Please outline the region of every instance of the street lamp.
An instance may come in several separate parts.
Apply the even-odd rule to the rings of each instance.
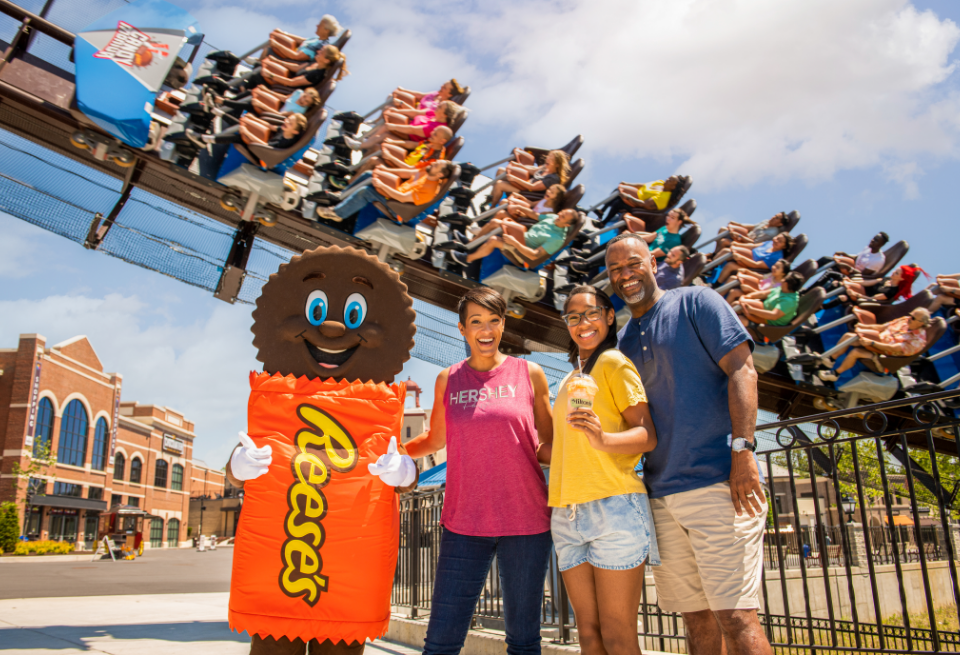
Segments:
[[[853,522],[852,514],[856,511],[857,505],[856,499],[852,495],[846,494],[841,495],[841,505],[848,518],[848,524]]]

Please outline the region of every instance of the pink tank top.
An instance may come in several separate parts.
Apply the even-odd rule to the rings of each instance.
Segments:
[[[547,487],[544,475],[536,458],[538,440],[533,411],[533,393],[526,360],[508,356],[495,370],[485,372],[474,371],[465,360],[451,367],[443,400],[446,422],[447,471],[445,496],[441,519],[443,527],[459,534],[491,537],[539,534],[550,530],[550,511],[547,505]]]

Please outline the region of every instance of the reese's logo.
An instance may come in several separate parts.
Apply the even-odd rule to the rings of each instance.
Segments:
[[[284,567],[280,575],[280,585],[283,592],[290,597],[300,597],[312,607],[317,603],[322,592],[329,592],[329,577],[322,574],[323,562],[320,550],[326,538],[322,522],[327,512],[328,504],[322,490],[330,481],[332,472],[348,472],[356,466],[360,456],[355,441],[333,417],[318,408],[305,404],[297,407],[297,415],[307,427],[297,432],[295,440],[297,450],[290,463],[295,479],[287,492],[288,512],[283,523],[287,538],[282,547],[282,562]]]

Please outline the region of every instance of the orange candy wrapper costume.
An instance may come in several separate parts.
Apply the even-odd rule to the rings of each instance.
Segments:
[[[368,473],[367,466],[385,452],[391,436],[401,432],[405,394],[405,384],[367,383],[252,373],[248,412],[248,433],[257,446],[272,445],[272,461],[267,474],[246,482],[243,509],[235,541],[229,612],[230,628],[253,635],[355,642],[382,637],[389,624],[391,591],[398,553],[399,531],[398,499],[394,489]]]

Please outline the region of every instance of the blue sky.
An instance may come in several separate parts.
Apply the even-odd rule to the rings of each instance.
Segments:
[[[811,243],[804,256],[818,257],[839,249],[857,252],[878,229],[912,244],[908,257],[933,274],[958,272],[953,185],[960,172],[960,88],[957,71],[960,7],[956,3],[895,0],[804,0],[770,3],[763,0],[588,1],[584,0],[389,3],[360,0],[344,3],[178,0],[200,20],[212,44],[241,51],[263,40],[272,25],[306,35],[323,12],[337,15],[355,34],[345,51],[353,74],[343,81],[329,103],[336,109],[370,109],[395,85],[430,91],[451,75],[474,88],[461,158],[483,164],[502,158],[515,145],[557,146],[582,132],[587,201],[601,199],[621,180],[646,181],[678,172],[693,175],[698,220],[709,234],[729,219],[753,223],[781,210],[799,209],[803,217],[797,231],[808,233]],[[87,333],[109,369],[125,374],[124,397],[176,407],[198,423],[197,456],[220,465],[245,422],[246,371],[256,366],[249,332],[250,306],[228,306],[203,291],[94,252],[8,216],[0,214],[0,340],[11,347],[20,332],[41,332],[53,342]],[[406,371],[424,387],[430,406],[436,366],[413,361]]]

